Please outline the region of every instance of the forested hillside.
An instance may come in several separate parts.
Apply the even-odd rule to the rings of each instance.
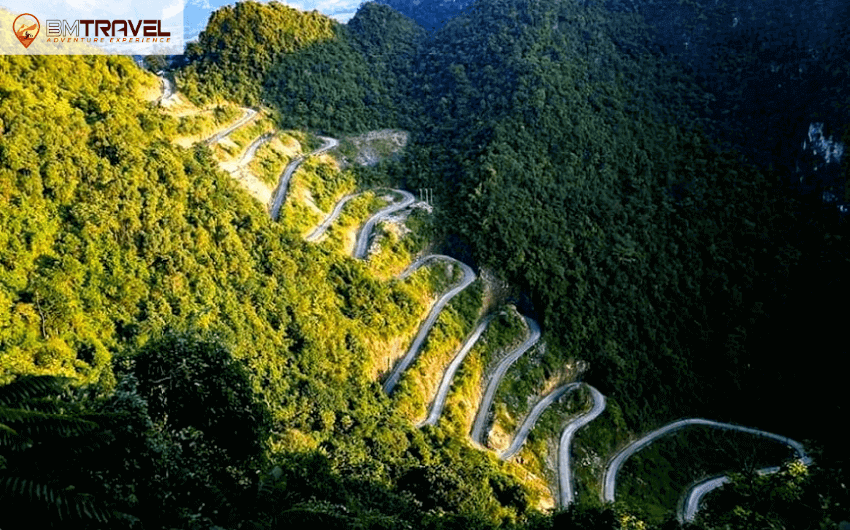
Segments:
[[[416,21],[422,27],[432,32],[437,31],[453,18],[457,16],[465,10],[472,9],[475,2],[468,0],[445,0],[412,2],[404,0],[385,0],[380,3],[389,6],[396,11],[405,15]]]
[[[215,12],[196,45],[190,45],[185,56],[190,65],[180,72],[178,87],[197,102],[211,98],[227,98],[251,105],[264,101],[281,111],[282,126],[325,130],[331,132],[352,132],[395,126],[403,109],[398,106],[401,95],[407,92],[409,62],[416,43],[424,32],[415,23],[384,6],[369,3],[345,26],[317,13],[304,13],[276,2],[267,3],[241,2],[234,7],[226,7]]]
[[[474,248],[474,256],[530,290],[552,341],[561,345],[551,353],[565,360],[576,357],[591,361],[591,378],[623,407],[628,427],[638,430],[661,419],[699,411],[761,421],[776,413],[776,427],[787,410],[764,411],[764,390],[778,398],[781,390],[763,377],[765,369],[778,376],[777,354],[784,366],[792,366],[805,338],[784,324],[798,348],[788,349],[766,330],[798,313],[790,297],[808,299],[807,308],[827,301],[810,282],[821,276],[811,268],[830,267],[841,254],[841,230],[827,212],[805,208],[784,186],[786,175],[750,164],[743,153],[724,150],[721,138],[706,133],[729,125],[716,122],[715,96],[698,83],[681,64],[658,53],[653,34],[637,15],[576,4],[492,1],[452,20],[421,48],[415,73],[424,119],[410,118],[417,147],[410,162],[415,184],[435,186],[445,220]],[[829,375],[832,356],[819,349],[808,361],[813,391]],[[808,428],[820,429],[803,412],[820,401],[813,396],[785,401]],[[829,385],[831,413],[838,414],[843,401]],[[838,314],[823,308],[814,319],[832,323]],[[846,92],[831,100],[846,106]],[[733,69],[728,78],[745,74]],[[833,283],[843,275],[830,274]]]
[[[528,508],[519,485],[488,457],[456,443],[441,446],[396,414],[370,375],[372,358],[363,343],[377,344],[412,330],[421,311],[422,279],[411,285],[376,282],[358,264],[305,242],[276,223],[214,163],[210,149],[202,144],[187,150],[172,145],[177,123],[140,97],[157,86],[126,57],[2,57],[1,152],[2,245],[0,342],[3,383],[18,379],[25,385],[0,400],[4,470],[0,473],[5,515],[15,503],[27,502],[20,519],[4,519],[3,528],[46,527],[52,521],[110,518],[112,526],[178,527],[198,523],[305,521],[318,517],[345,525],[362,517],[392,526],[428,526],[429,517],[411,492],[424,492],[443,510],[492,522],[523,515]],[[51,405],[52,386],[26,387],[26,375],[60,375],[90,385],[86,393]],[[32,428],[17,409],[21,395],[41,399],[46,430]],[[40,506],[68,488],[55,512]],[[422,490],[421,481],[444,484]]]
[[[426,97],[427,119],[420,128],[418,167],[429,171],[449,216],[483,262],[491,265],[531,291],[551,338],[562,346],[550,354],[590,360],[593,379],[624,408],[629,427],[635,429],[662,418],[700,410],[728,383],[727,368],[741,352],[724,348],[728,324],[750,311],[728,293],[745,290],[758,270],[771,269],[767,256],[740,254],[771,225],[760,211],[773,200],[764,178],[729,155],[716,154],[700,132],[691,104],[699,102],[699,92],[683,73],[642,48],[647,30],[633,18],[566,3],[555,6],[521,2],[489,2],[469,15],[454,19],[430,44],[432,51],[417,72]],[[630,42],[635,54],[622,55],[608,35]],[[737,175],[734,186],[717,185]],[[723,307],[723,317],[710,308]]]
[[[705,57],[712,69],[695,71],[693,64],[663,52],[664,41],[635,14],[567,3],[507,2],[484,2],[450,22],[421,48],[414,77],[422,92],[418,116],[411,116],[413,184],[437,189],[443,223],[474,249],[473,255],[531,292],[551,343],[549,366],[584,358],[591,364],[587,377],[619,406],[629,430],[639,431],[683,415],[709,415],[790,432],[831,447],[820,462],[846,470],[843,440],[824,419],[844,416],[848,405],[833,352],[842,315],[829,302],[848,290],[839,268],[847,266],[845,226],[817,192],[803,198],[787,182],[820,177],[801,173],[801,154],[788,143],[813,122],[828,119],[847,142],[846,128],[838,128],[850,100],[845,84],[848,63],[833,54],[847,38],[837,24],[827,40],[796,41],[805,28],[782,34],[780,20],[762,12],[726,43],[715,33]],[[591,424],[585,439],[590,453],[608,450],[612,423]],[[758,528],[761,506],[734,524]],[[835,494],[835,484],[824,489],[823,499]],[[737,53],[742,38],[750,46]],[[812,62],[807,56],[833,59]],[[840,167],[846,181],[847,160]]]
[[[2,527],[207,528],[647,528],[645,520],[677,528],[669,509],[683,485],[722,469],[733,452],[746,468],[706,509],[701,528],[822,528],[850,518],[844,435],[838,425],[849,407],[837,361],[848,349],[837,342],[844,319],[847,223],[835,207],[787,185],[801,170],[766,162],[778,151],[787,163],[790,145],[749,145],[761,126],[770,144],[795,127],[850,113],[850,94],[840,80],[850,69],[845,55],[828,65],[807,59],[799,65],[833,80],[814,106],[752,80],[763,77],[804,90],[818,82],[794,78],[793,54],[836,57],[832,47],[848,42],[845,29],[820,42],[784,43],[770,22],[757,31],[714,35],[708,64],[662,39],[635,7],[573,1],[483,0],[431,33],[384,4],[365,3],[347,25],[275,3],[242,2],[218,10],[171,79],[192,103],[165,110],[156,104],[161,82],[124,57],[0,57],[0,385],[0,512],[20,514]],[[608,400],[574,440],[577,505],[550,515],[537,512],[551,470],[566,409],[573,420],[594,406],[587,389],[545,414],[528,458],[504,462],[468,437],[473,406],[502,349],[527,339],[520,315],[503,311],[488,339],[461,367],[448,421],[418,429],[410,421],[428,411],[428,392],[475,323],[508,299],[542,324],[543,337],[501,386],[493,423],[514,427],[541,395],[568,381],[593,384]],[[605,466],[630,440],[671,421],[692,415],[752,426],[809,441],[815,466],[792,462],[770,477],[758,477],[746,441],[735,442],[709,467],[680,462],[680,442],[694,433],[666,440],[627,467],[628,500],[602,506],[599,491]],[[264,186],[276,185],[288,163],[315,148],[315,134],[351,135],[390,127],[406,129],[411,137],[400,159],[342,172],[334,160],[309,158],[295,177],[279,223],[241,187],[236,171],[260,171]],[[462,260],[482,275],[452,303],[422,350],[433,355],[410,370],[394,395],[382,390],[380,381],[416,333],[435,299],[464,273],[444,264],[391,280],[423,249],[439,250]],[[419,187],[432,189],[435,202],[379,236],[371,262],[343,255],[368,214]],[[323,244],[302,239],[332,208],[352,199]],[[787,130],[769,95],[800,103]],[[752,99],[778,115],[752,125],[744,110]],[[826,132],[850,142],[850,128],[833,125]],[[764,53],[793,45],[776,66]],[[849,156],[829,168],[846,181]],[[756,46],[760,34],[781,40],[774,46]],[[733,48],[747,41],[742,53],[724,54],[725,37]],[[252,146],[257,156],[253,166],[240,162]],[[229,123],[245,124],[219,143]],[[279,129],[293,129],[284,148]],[[747,99],[728,87],[746,85]]]

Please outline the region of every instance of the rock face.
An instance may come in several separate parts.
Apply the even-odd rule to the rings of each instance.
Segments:
[[[406,131],[389,129],[370,131],[361,135],[346,138],[345,142],[351,144],[351,148],[343,150],[343,154],[340,161],[343,166],[354,164],[364,166],[373,166],[383,159],[392,157],[402,151],[407,144],[409,135]]]
[[[801,193],[819,198],[822,203],[836,205],[842,215],[847,205],[844,203],[845,187],[841,172],[841,164],[844,154],[844,143],[824,131],[824,122],[813,122],[808,125],[808,130],[801,145],[801,151],[795,165],[795,185]]]

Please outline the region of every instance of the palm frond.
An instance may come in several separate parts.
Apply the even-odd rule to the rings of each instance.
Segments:
[[[26,505],[32,508],[40,508],[43,515],[49,513],[54,514],[59,520],[74,519],[85,521],[93,521],[104,523],[111,519],[111,512],[95,503],[89,495],[58,490],[49,485],[23,477],[4,475],[0,474],[0,504],[11,506],[20,505]]]
[[[17,451],[26,449],[32,446],[32,440],[28,437],[20,434],[12,428],[4,424],[0,423],[0,449],[9,449]]]
[[[22,403],[33,399],[50,395],[54,395],[62,393],[70,379],[62,377],[50,376],[28,376],[21,376],[11,383],[0,387],[0,404],[7,405]]]
[[[99,428],[98,424],[92,421],[59,414],[44,413],[25,409],[0,406],[0,423],[9,427],[28,434],[64,436],[78,436],[95,430]]]

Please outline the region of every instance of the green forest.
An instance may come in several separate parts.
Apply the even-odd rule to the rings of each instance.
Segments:
[[[693,528],[833,528],[850,517],[846,446],[839,426],[848,406],[834,345],[845,316],[832,308],[845,292],[847,224],[819,205],[790,191],[781,166],[766,166],[747,154],[719,106],[733,101],[716,90],[766,69],[755,52],[717,60],[724,76],[707,84],[686,66],[656,51],[650,27],[636,13],[611,11],[596,3],[483,0],[431,34],[388,6],[366,2],[346,25],[276,3],[242,2],[217,10],[181,65],[169,72],[181,94],[204,111],[188,116],[169,114],[158,105],[159,80],[123,56],[0,56],[0,454],[0,504],[4,528],[266,528],[301,527],[408,529],[680,528],[672,511],[683,486],[717,472],[736,471],[730,486],[713,496]],[[397,341],[412,339],[432,300],[453,282],[451,268],[430,266],[401,282],[392,275],[425,248],[449,254],[509,285],[505,297],[542,324],[544,344],[514,367],[499,391],[494,423],[512,429],[539,393],[560,378],[577,378],[598,388],[609,400],[605,414],[577,434],[576,460],[596,462],[576,472],[577,504],[542,512],[541,476],[565,418],[587,408],[584,390],[544,416],[524,451],[525,468],[468,443],[469,402],[479,391],[475,384],[509,345],[521,342],[526,331],[503,312],[461,370],[445,421],[418,429],[439,372],[478,320],[496,304],[481,280],[448,304],[417,363],[393,395],[385,395],[378,377]],[[315,206],[288,200],[278,223],[219,165],[224,148],[179,140],[206,137],[238,118],[238,105],[264,109],[263,117],[232,134],[233,156],[275,127],[305,147],[317,133],[347,136],[389,127],[411,133],[404,155],[368,168],[346,168],[312,157],[292,179],[291,195],[309,195]],[[758,476],[775,446],[754,455],[745,438],[678,434],[629,462],[621,487],[624,500],[605,506],[597,494],[604,461],[641,434],[683,417],[705,417],[777,432],[805,442],[816,465],[786,463],[778,474]],[[375,186],[434,189],[435,209],[409,217],[410,234],[383,234],[377,255],[365,263],[347,256],[347,237],[387,200]],[[321,244],[302,238],[343,195],[360,191]],[[263,181],[272,187],[289,158],[266,144],[254,164]],[[837,109],[850,109],[850,94],[838,84],[829,99]],[[850,73],[846,57],[830,68]]]
[[[444,449],[394,411],[376,383],[367,377],[371,361],[363,340],[375,342],[411,331],[422,308],[410,287],[374,281],[362,265],[305,242],[270,217],[214,164],[208,146],[184,150],[169,143],[177,128],[136,94],[153,81],[126,58],[78,57],[48,58],[4,57],[2,106],[3,258],[2,372],[7,394],[0,403],[3,442],[2,479],[4,511],[25,501],[27,518],[4,522],[4,528],[62,526],[107,520],[116,527],[198,527],[213,523],[270,525],[285,521],[374,519],[382,524],[439,527],[412,492],[419,480],[443,480],[443,489],[428,489],[429,499],[453,513],[480,514],[484,521],[515,520],[529,510],[526,501],[503,506],[492,489],[520,487],[495,461],[456,442]],[[55,75],[62,71],[86,74],[66,77],[57,85]],[[377,315],[383,325],[363,333]]]

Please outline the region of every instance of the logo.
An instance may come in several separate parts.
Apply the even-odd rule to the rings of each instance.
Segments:
[[[37,18],[33,15],[25,13],[18,16],[13,23],[13,29],[16,36],[23,46],[27,49],[33,41],[34,41],[40,30],[40,24]]]
[[[79,55],[86,54],[161,55],[181,55],[184,51],[183,4],[189,2],[170,0],[122,0],[118,2],[103,2],[99,0],[68,0],[57,2],[38,0],[0,0],[0,25],[6,26],[5,38],[0,38],[0,56],[9,55]],[[10,21],[16,39],[22,44],[19,48],[8,35]],[[18,4],[17,9],[9,4]],[[0,29],[0,37],[5,33]]]

